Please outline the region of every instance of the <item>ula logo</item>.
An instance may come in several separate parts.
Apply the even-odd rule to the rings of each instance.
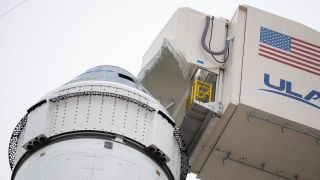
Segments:
[[[307,94],[303,94],[298,92],[294,92],[292,86],[293,88],[292,82],[288,81],[289,80],[280,79],[280,80],[279,84],[271,84],[270,81],[270,75],[265,73],[264,76],[264,84],[269,88],[267,89],[258,89],[261,90],[266,91],[268,92],[277,94],[293,99],[304,103],[317,108],[320,109],[320,92],[315,90],[310,90]]]

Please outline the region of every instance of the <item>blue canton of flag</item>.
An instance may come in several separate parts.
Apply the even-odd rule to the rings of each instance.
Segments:
[[[264,43],[277,48],[290,52],[291,48],[291,37],[275,31],[262,27],[261,26],[260,38],[260,42]]]

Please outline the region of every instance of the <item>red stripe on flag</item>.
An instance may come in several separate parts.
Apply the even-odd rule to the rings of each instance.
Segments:
[[[292,46],[291,47],[292,49],[296,49],[297,50],[305,53],[308,54],[315,56],[320,58],[320,55],[315,54],[308,51],[306,51],[302,49]]]
[[[301,53],[294,51],[290,51],[293,53],[301,56],[306,58],[311,59],[315,61],[320,62],[320,60],[317,59],[306,55],[305,54],[301,54]]]
[[[307,67],[311,69],[313,69],[317,71],[320,71],[320,69],[317,68],[303,63],[296,61],[280,55],[274,53],[261,49],[259,50],[268,54],[270,54],[277,57],[287,60],[300,65]]]
[[[311,46],[318,48],[320,48],[320,46],[316,45],[313,44],[299,39],[292,37],[290,38],[299,42],[304,43]]]
[[[259,44],[259,46],[273,51],[279,53],[283,54],[290,57],[303,61],[317,66],[320,67],[320,64],[314,63],[316,62],[309,61],[299,57],[292,55],[288,53],[283,52],[272,48],[261,44]]]
[[[278,62],[281,63],[291,66],[304,71],[311,73],[315,75],[316,75],[320,76],[320,74],[316,72],[314,72],[304,68],[291,64],[277,59],[266,55],[261,53],[259,53],[259,55],[267,58]]]
[[[309,50],[312,51],[319,53],[320,53],[320,50],[318,50],[311,48],[307,46],[305,46],[301,44],[294,42],[292,42],[290,43],[301,47]]]

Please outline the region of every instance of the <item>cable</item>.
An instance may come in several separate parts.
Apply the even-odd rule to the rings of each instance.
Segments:
[[[208,15],[206,18],[206,21],[205,28],[204,28],[201,40],[202,47],[211,55],[216,62],[221,63],[225,63],[227,60],[229,56],[229,51],[230,39],[227,39],[226,42],[224,49],[222,51],[216,52],[211,49],[211,45],[213,30],[213,25],[214,17],[210,18]],[[209,46],[208,48],[205,41],[207,33],[207,32],[209,28],[210,20],[211,22],[210,37],[209,42]],[[226,55],[223,62],[220,61],[215,58],[214,55],[223,55],[221,54],[226,54]]]
[[[209,49],[212,50],[211,48],[211,44],[213,31],[213,26],[214,16],[212,16],[211,21],[210,35],[209,42]],[[224,57],[224,61],[222,61],[222,62],[216,59],[212,53],[211,55],[216,62],[221,63],[225,63],[227,60],[229,56],[229,45],[228,48],[226,52],[227,53],[225,59]]]
[[[208,46],[209,44],[209,49],[212,50],[211,47],[212,36],[213,30],[213,24],[214,16],[212,16],[211,21],[211,26],[210,35],[209,42]],[[216,62],[221,63],[221,62],[216,59],[213,54],[210,54]]]
[[[206,43],[205,42],[206,37],[209,26],[210,21],[210,17],[208,15],[206,18],[206,23],[202,34],[201,41],[202,46],[209,54],[216,55],[220,55],[224,54],[227,50],[229,46],[231,40],[229,39],[226,40],[226,42],[225,46],[223,50],[217,52],[213,51],[207,47]]]

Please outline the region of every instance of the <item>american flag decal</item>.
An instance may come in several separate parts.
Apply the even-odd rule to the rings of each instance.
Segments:
[[[272,60],[304,71],[315,75],[320,76],[320,46],[292,37],[286,35],[263,27],[260,28],[260,34],[259,55],[268,59],[268,60]]]

